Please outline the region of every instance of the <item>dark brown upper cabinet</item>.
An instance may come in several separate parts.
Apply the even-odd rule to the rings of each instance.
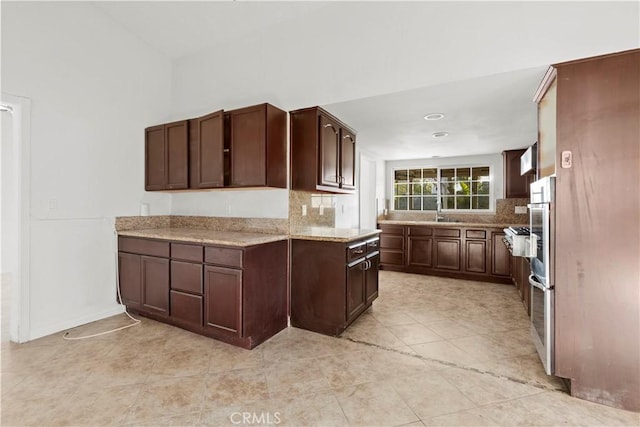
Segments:
[[[529,198],[530,192],[529,187],[534,179],[534,174],[529,174],[521,175],[521,167],[520,158],[526,150],[524,149],[519,149],[517,150],[509,150],[503,152],[503,169],[505,194],[505,198]]]
[[[268,104],[261,104],[227,112],[228,130],[227,135],[230,154],[230,178],[229,187],[253,187],[262,186],[286,188],[286,112]]]
[[[145,187],[146,191],[158,190],[185,189],[189,187],[188,169],[189,165],[188,142],[188,121],[180,121],[151,127],[145,130]]]
[[[355,189],[355,155],[356,133],[338,119],[319,107],[312,107],[290,112],[291,164],[291,190],[322,191],[338,193],[352,193]]]
[[[224,138],[224,111],[222,110],[194,119],[189,120],[190,162],[190,188],[216,188],[224,186],[224,159],[225,155]]]
[[[158,190],[203,189],[230,187],[272,187],[287,188],[287,148],[286,127],[287,113],[267,103],[225,112],[221,110],[201,117],[188,120],[150,127],[145,130],[145,190],[150,191]]]

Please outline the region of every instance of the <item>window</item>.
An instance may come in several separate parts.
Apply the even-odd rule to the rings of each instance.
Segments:
[[[488,210],[490,206],[491,183],[489,166],[477,166],[479,167],[398,169],[394,171],[394,179],[393,186],[395,210],[437,210],[439,199],[441,204],[441,209],[454,210]]]

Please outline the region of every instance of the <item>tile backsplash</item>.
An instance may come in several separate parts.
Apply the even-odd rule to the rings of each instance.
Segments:
[[[289,191],[289,218],[291,229],[316,226],[331,227],[335,227],[335,214],[336,196],[331,194],[314,193],[303,191]],[[303,206],[306,206],[306,215],[303,215]]]
[[[496,209],[495,213],[488,214],[474,213],[442,213],[446,218],[463,222],[502,224],[528,224],[529,220],[529,214],[528,209],[526,214],[515,214],[515,206],[525,206],[529,203],[529,199],[525,198],[512,198],[510,199],[496,199]],[[379,217],[379,219],[400,220],[415,220],[434,221],[436,213],[432,211],[428,212],[414,211],[389,211],[387,215]]]

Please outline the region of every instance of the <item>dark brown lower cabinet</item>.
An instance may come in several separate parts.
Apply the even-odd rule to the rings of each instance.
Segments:
[[[503,230],[495,228],[454,227],[450,224],[436,225],[417,225],[379,224],[382,231],[380,249],[380,269],[413,273],[501,283],[510,283],[509,253],[502,242]]]
[[[157,315],[165,316],[169,316],[169,260],[162,258],[145,256],[141,256],[142,284],[142,308]]]
[[[241,336],[242,332],[242,270],[211,266],[205,266],[205,292],[204,296],[205,312],[205,327],[214,329],[220,332],[237,336]]]
[[[119,237],[119,276],[120,290],[124,304],[136,313],[238,346],[251,349],[287,326],[287,261],[288,246],[286,240],[245,247],[210,246],[141,238]]]
[[[487,256],[487,244],[485,240],[465,240],[465,259],[464,268],[466,272],[479,273],[483,274],[487,272],[486,268],[487,264],[486,260]]]
[[[295,239],[291,240],[291,325],[297,327],[333,336],[339,335],[372,304],[378,295],[378,268],[380,261],[380,255],[377,244],[367,244],[378,241],[378,237],[349,243]]]
[[[491,250],[492,254],[491,259],[492,260],[491,267],[491,275],[497,276],[510,277],[510,259],[511,255],[507,248],[503,242],[504,232],[502,231],[491,231]]]
[[[530,303],[530,289],[529,276],[531,273],[530,264],[528,259],[524,257],[511,256],[510,263],[512,280],[519,294],[523,304],[528,314],[530,315],[531,308]]]
[[[437,238],[434,242],[434,254],[435,262],[434,267],[438,269],[442,269],[454,271],[459,271],[460,269],[461,250],[460,239],[443,239]]]

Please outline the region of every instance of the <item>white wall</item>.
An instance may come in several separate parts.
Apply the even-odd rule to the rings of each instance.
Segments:
[[[503,162],[501,153],[491,155],[467,156],[441,158],[435,158],[408,160],[390,161],[385,162],[385,183],[384,185],[386,196],[389,200],[389,210],[393,210],[393,170],[396,168],[413,168],[473,166],[490,166],[491,170],[491,178],[492,186],[491,203],[490,210],[495,211],[495,199],[503,198],[504,191],[503,176]]]
[[[227,217],[241,217],[250,218],[254,217],[267,218],[288,218],[288,189],[270,189],[250,190],[217,190],[179,193],[172,193],[172,214],[179,215],[214,216]]]
[[[151,124],[160,123],[169,117],[171,73],[171,64],[141,41],[132,36],[88,3],[2,2],[2,91],[31,99],[31,302],[30,309],[31,339],[106,316],[121,310],[115,303],[115,240],[112,218],[122,215],[138,215],[141,201],[150,202],[152,214],[170,213],[171,199],[168,194],[144,192],[144,158],[143,129]]]

